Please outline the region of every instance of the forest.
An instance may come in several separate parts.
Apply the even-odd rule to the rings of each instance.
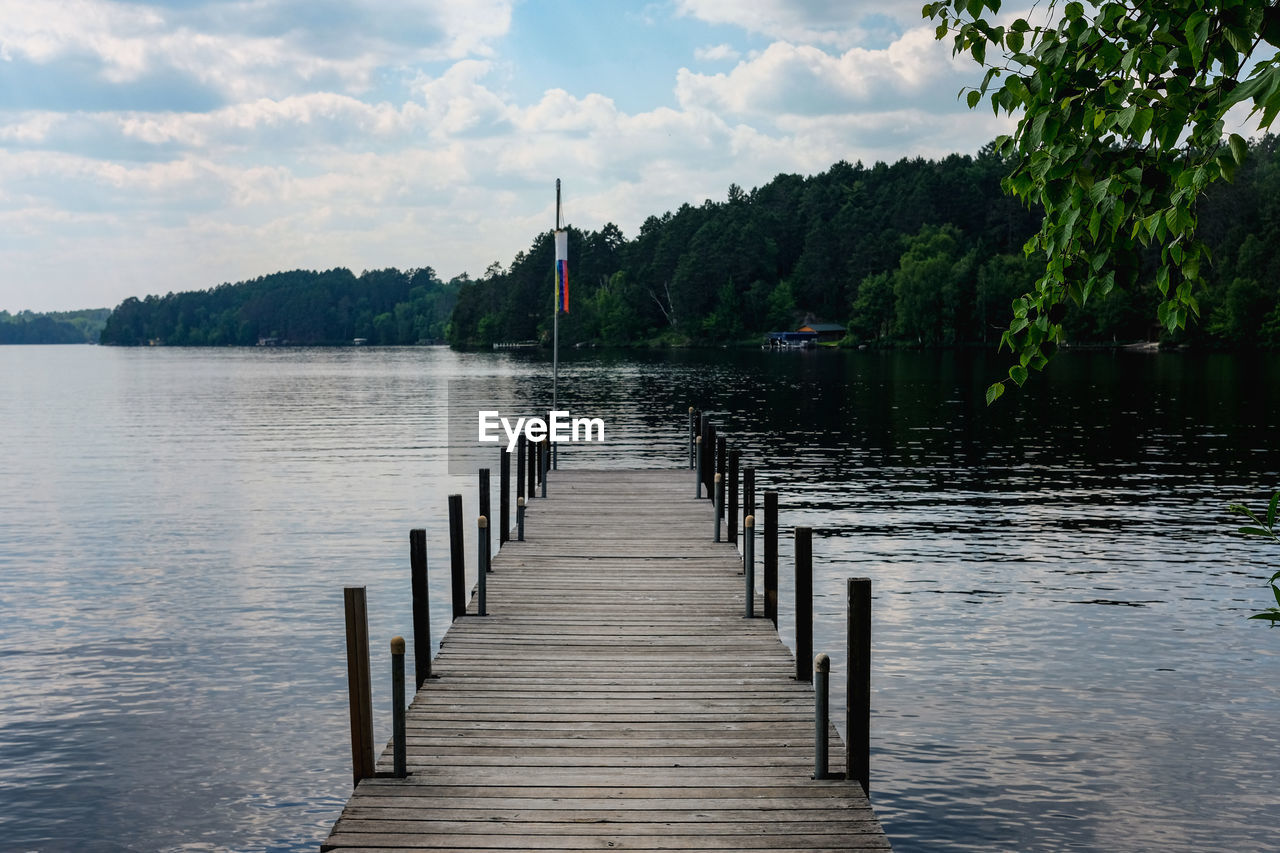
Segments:
[[[846,345],[891,346],[995,345],[1008,323],[1011,301],[1031,288],[1044,263],[1021,248],[1038,227],[1039,217],[1001,189],[1011,165],[987,146],[975,156],[954,154],[940,160],[904,159],[892,164],[838,163],[814,176],[783,174],[749,192],[731,184],[723,201],[708,200],[647,218],[631,240],[612,222],[593,232],[569,228],[571,312],[560,319],[561,345],[643,346],[758,345],[764,332],[829,321],[847,327]],[[109,344],[250,345],[268,338],[291,344],[347,344],[360,337],[372,344],[412,344],[445,340],[456,347],[486,347],[496,342],[551,341],[554,249],[550,231],[539,234],[505,266],[495,261],[476,281],[463,274],[444,284],[429,266],[414,270],[283,272],[205,291],[131,298],[113,310],[101,338]],[[1072,308],[1064,322],[1068,343],[1105,345],[1152,341],[1226,347],[1280,345],[1280,143],[1271,135],[1255,140],[1233,183],[1216,183],[1198,204],[1199,232],[1214,254],[1198,322],[1171,336],[1156,323],[1155,257],[1140,260],[1136,284]]]
[[[444,284],[429,266],[407,271],[392,269],[366,271],[357,276],[347,269],[280,272],[237,284],[224,284],[208,290],[127,299],[112,312],[101,335],[101,343],[118,345],[245,346],[268,342],[281,345],[342,345],[360,338],[373,345],[406,345],[442,342],[459,290],[467,280],[465,274]]]
[[[111,311],[106,308],[64,312],[45,312],[21,311],[15,314],[0,309],[0,345],[11,344],[75,344],[96,343]]]

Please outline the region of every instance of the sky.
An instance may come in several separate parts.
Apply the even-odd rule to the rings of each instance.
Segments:
[[[114,306],[130,296],[203,289],[288,269],[431,267],[444,279],[504,264],[554,224],[554,181],[563,181],[565,221],[587,230],[615,222],[630,239],[648,216],[707,199],[723,200],[733,182],[749,190],[783,172],[813,175],[840,160],[865,163],[973,152],[1012,125],[986,108],[970,112],[956,94],[977,79],[971,59],[954,59],[920,15],[921,3],[898,0],[667,0],[648,2],[546,0],[0,0],[0,309],[48,311]]]

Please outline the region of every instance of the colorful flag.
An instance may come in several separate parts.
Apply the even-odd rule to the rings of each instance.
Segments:
[[[556,311],[564,313],[569,313],[569,291],[567,257],[567,243],[568,234],[567,230],[560,230],[555,232],[555,256],[556,292]]]

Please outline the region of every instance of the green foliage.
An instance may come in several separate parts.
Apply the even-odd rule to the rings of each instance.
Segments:
[[[430,267],[404,272],[393,269],[366,271],[359,278],[346,269],[283,272],[236,284],[224,284],[209,290],[127,299],[108,316],[101,337],[101,343],[130,346],[145,345],[153,341],[175,346],[249,346],[267,338],[293,345],[349,344],[356,337],[380,344],[409,344],[442,339],[464,278],[442,284]]]
[[[1209,185],[1222,178],[1230,181],[1247,156],[1248,144],[1236,134],[1223,142],[1223,116],[1234,104],[1251,103],[1260,128],[1268,128],[1280,109],[1280,57],[1257,58],[1261,45],[1280,46],[1280,10],[1265,0],[1204,0],[1104,2],[1094,6],[1051,0],[1042,9],[1043,24],[1018,17],[1007,26],[993,24],[1001,0],[945,0],[924,5],[924,17],[938,20],[937,39],[951,36],[954,54],[967,54],[988,70],[980,86],[965,95],[971,109],[987,98],[995,113],[1022,113],[1014,133],[996,140],[996,152],[1015,161],[1005,189],[1045,211],[1041,226],[1026,251],[1043,253],[1045,272],[1014,305],[1013,316],[1000,342],[1017,356],[1006,380],[1020,384],[1047,363],[1051,347],[1064,340],[1064,302],[1084,306],[1092,296],[1134,285],[1143,249],[1160,248],[1153,279],[1160,296],[1155,316],[1170,333],[1186,328],[1187,317],[1200,315],[1199,300],[1211,254],[1198,235],[1197,203]]]
[[[1276,491],[1272,496],[1262,520],[1245,506],[1240,504],[1231,504],[1228,509],[1234,513],[1244,515],[1252,521],[1253,525],[1239,528],[1239,532],[1243,534],[1268,539],[1273,542],[1280,543],[1276,530],[1277,510],[1280,505],[1280,491]],[[1268,621],[1274,626],[1280,619],[1280,586],[1276,585],[1280,577],[1280,572],[1275,572],[1268,581],[1277,605],[1255,614],[1248,618]]]
[[[12,315],[7,311],[0,311],[0,344],[71,344],[96,343],[110,313],[110,309],[88,309],[79,311],[39,313],[25,310]]]

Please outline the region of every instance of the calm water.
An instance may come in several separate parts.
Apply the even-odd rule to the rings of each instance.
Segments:
[[[843,577],[869,574],[875,581],[873,800],[898,850],[1269,850],[1279,817],[1274,725],[1280,706],[1280,633],[1243,617],[1268,603],[1261,579],[1277,567],[1280,550],[1242,540],[1224,506],[1240,498],[1258,506],[1280,482],[1278,370],[1231,357],[1066,354],[1046,381],[987,410],[981,392],[999,366],[968,354],[750,353],[651,355],[571,354],[562,366],[562,400],[607,419],[609,444],[564,455],[564,465],[682,464],[683,414],[691,403],[707,407],[781,496],[782,524],[814,526],[818,640],[841,672]],[[226,351],[0,347],[0,848],[26,850],[316,850],[350,791],[341,587],[367,584],[377,673],[390,635],[410,633],[406,531],[428,528],[437,642],[447,621],[445,496],[458,491],[474,514],[474,478],[449,476],[444,448],[447,379],[465,378],[547,395],[546,365],[522,353],[461,355],[438,349]],[[389,736],[389,679],[375,678],[376,738]],[[789,611],[789,543],[784,536],[782,606]]]

